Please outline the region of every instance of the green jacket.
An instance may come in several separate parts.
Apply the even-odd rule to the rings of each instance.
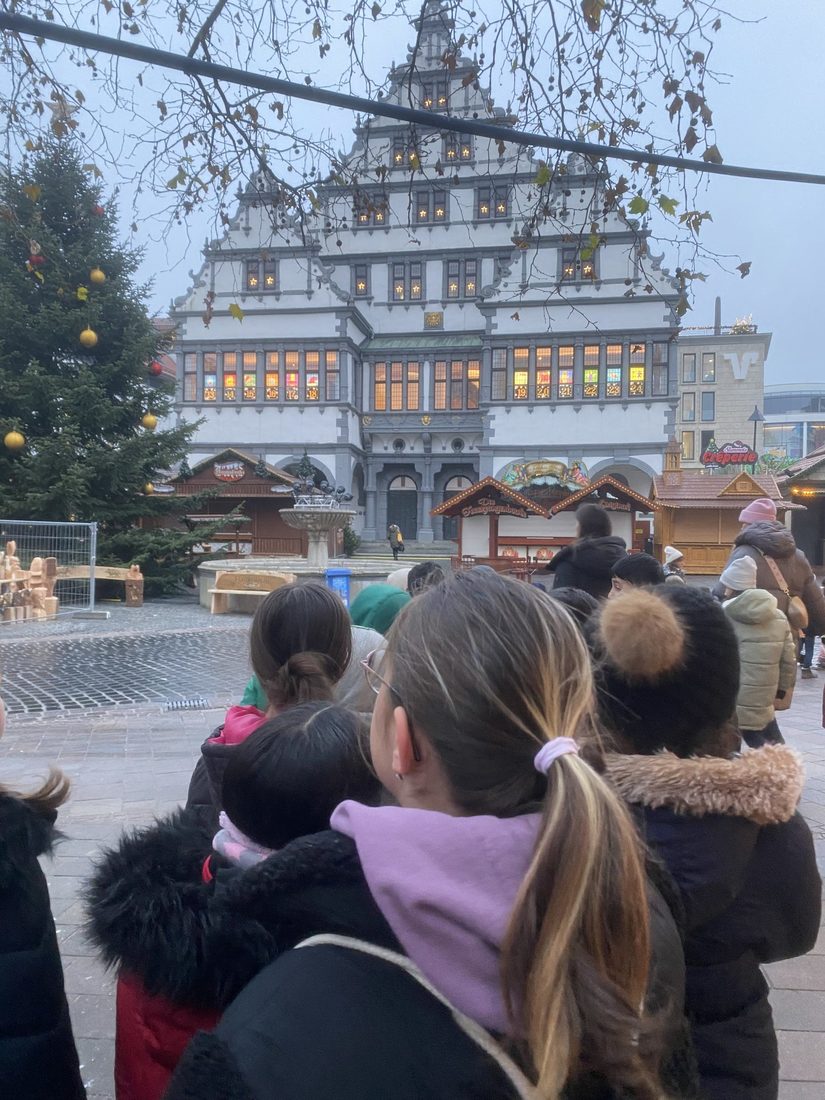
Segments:
[[[737,699],[737,715],[740,728],[744,730],[762,730],[774,717],[774,701],[778,690],[789,691],[796,681],[796,647],[788,621],[784,613],[778,610],[777,598],[762,589],[751,589],[722,604],[731,621],[737,636],[741,667],[739,693]]]

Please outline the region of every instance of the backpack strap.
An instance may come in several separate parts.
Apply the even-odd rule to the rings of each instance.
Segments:
[[[451,1012],[454,1020],[461,1030],[496,1063],[510,1082],[520,1100],[538,1100],[535,1087],[514,1061],[488,1031],[458,1009],[430,983],[417,965],[404,955],[359,939],[335,934],[323,934],[310,937],[298,944],[295,948],[301,948],[326,945],[340,947],[380,959],[404,971]]]

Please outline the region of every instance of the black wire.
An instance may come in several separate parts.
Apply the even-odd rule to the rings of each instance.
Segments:
[[[287,98],[297,98],[358,112],[392,118],[434,130],[470,134],[512,144],[577,153],[592,158],[658,165],[702,173],[757,179],[825,185],[825,175],[748,167],[724,164],[530,133],[483,121],[464,119],[337,92],[254,73],[64,26],[0,11],[0,30],[51,40],[183,72],[191,76],[199,76],[279,94]]]

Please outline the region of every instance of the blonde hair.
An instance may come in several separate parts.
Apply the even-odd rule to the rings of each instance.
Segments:
[[[25,803],[38,814],[45,816],[56,813],[60,806],[64,804],[69,795],[71,784],[67,776],[57,768],[50,768],[48,776],[42,785],[36,790],[26,793],[18,792],[0,783],[0,795],[10,796],[16,798]]]
[[[566,1082],[591,1071],[643,1098],[658,1096],[656,1073],[640,1037],[649,963],[648,905],[642,848],[628,810],[597,772],[602,756],[594,718],[594,693],[590,659],[581,632],[563,606],[528,585],[483,571],[470,571],[417,598],[404,609],[390,635],[388,653],[394,686],[414,728],[426,735],[440,759],[456,802],[466,813],[507,817],[533,811],[543,813],[538,839],[502,944],[502,984],[513,1036],[542,1098],[558,1098]],[[583,753],[557,759],[546,777],[535,770],[532,759],[542,744],[559,736],[575,737]]]

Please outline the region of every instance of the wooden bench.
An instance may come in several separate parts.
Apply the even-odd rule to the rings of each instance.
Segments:
[[[230,600],[233,595],[259,598],[263,598],[271,592],[296,580],[295,575],[290,573],[260,573],[244,571],[226,570],[217,574],[214,587],[207,590],[211,596],[211,614],[221,614],[230,611]]]
[[[127,568],[95,565],[94,574],[95,581],[107,580],[124,583],[125,603],[126,607],[139,607],[143,605],[144,579],[137,564]],[[90,579],[90,570],[89,566],[57,566],[52,572],[50,582],[51,588],[49,593],[51,596],[56,580]],[[44,563],[47,568],[43,576],[48,576],[48,562],[55,560],[46,558]]]

